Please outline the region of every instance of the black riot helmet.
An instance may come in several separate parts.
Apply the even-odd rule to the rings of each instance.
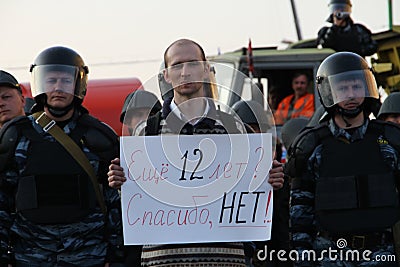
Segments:
[[[339,19],[344,19],[348,20],[350,19],[351,11],[352,4],[351,4],[350,0],[330,0],[329,4],[328,4],[330,15],[327,20],[328,22],[333,23],[333,16],[335,16]]]
[[[387,96],[387,97],[384,101],[381,107],[377,116],[378,119],[384,119],[385,115],[394,114],[400,114],[400,92],[394,92]]]
[[[137,90],[128,94],[124,102],[120,117],[120,122],[124,124],[125,115],[131,111],[134,111],[135,109],[144,108],[148,108],[150,111],[149,116],[153,115],[158,112],[162,108],[161,104],[156,95],[148,91],[142,90]]]
[[[281,136],[282,142],[286,149],[288,149],[293,142],[297,136],[307,125],[310,119],[302,117],[297,117],[291,119],[284,123],[284,124],[281,129]]]
[[[316,78],[318,91],[320,98],[320,100],[326,111],[329,113],[336,111],[348,117],[355,117],[362,111],[368,114],[372,111],[374,112],[379,101],[379,95],[376,82],[374,76],[365,59],[357,54],[350,52],[338,52],[327,57],[321,64],[318,69]],[[364,98],[363,104],[353,110],[346,110],[339,108],[337,104],[352,98]]]
[[[248,125],[256,125],[260,128],[261,132],[267,132],[270,127],[271,129],[272,123],[273,124],[261,104],[255,101],[251,100],[246,101],[244,100],[240,100],[235,103],[232,107],[232,109],[239,117],[242,121]]]
[[[66,47],[56,46],[45,49],[37,56],[30,68],[31,76],[31,86],[32,94],[37,104],[43,104],[45,93],[56,89],[48,86],[49,82],[48,75],[52,73],[63,74],[63,75],[60,79],[62,85],[58,86],[57,90],[58,90],[75,95],[75,102],[80,105],[85,97],[87,88],[88,68],[79,54],[73,50]]]
[[[350,0],[330,0],[329,4],[328,5],[331,15],[332,14],[336,11],[351,13],[351,9],[352,5]]]

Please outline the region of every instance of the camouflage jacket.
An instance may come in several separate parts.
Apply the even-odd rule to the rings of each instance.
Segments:
[[[92,165],[103,188],[103,197],[107,210],[106,217],[98,208],[77,222],[61,224],[40,224],[32,222],[15,210],[15,193],[18,186],[19,178],[26,165],[29,149],[30,140],[23,135],[16,143],[15,152],[10,152],[5,169],[1,170],[0,175],[1,180],[0,187],[0,242],[1,260],[3,264],[7,262],[16,262],[22,264],[32,264],[28,266],[56,266],[68,264],[83,266],[102,265],[106,262],[122,262],[122,252],[123,248],[121,215],[119,194],[117,190],[108,188],[107,173],[110,160],[98,155],[83,144],[82,149]],[[34,122],[33,117],[28,117],[34,129],[40,133],[48,140],[55,140],[50,134],[44,133],[40,126]],[[118,156],[118,138],[113,132],[111,138],[114,134],[113,147],[109,147],[109,155],[113,157]],[[76,127],[76,121],[72,120],[62,128],[67,135]]]
[[[290,204],[291,234],[291,242],[292,248],[296,250],[299,255],[306,254],[310,251],[316,252],[317,257],[322,256],[314,261],[305,258],[299,257],[295,263],[296,266],[383,266],[375,261],[364,261],[352,262],[337,258],[333,259],[328,258],[328,255],[322,253],[323,250],[328,251],[329,248],[338,250],[337,242],[336,238],[322,235],[315,217],[315,192],[316,182],[319,177],[319,166],[321,166],[323,145],[317,143],[312,150],[311,155],[304,160],[305,165],[294,180],[301,181],[299,186],[295,186],[293,181],[292,186]],[[347,141],[345,142],[356,142],[364,137],[367,131],[369,120],[365,121],[364,125],[358,128],[351,134],[340,128],[331,120],[329,123],[329,129],[335,138],[339,138]],[[393,169],[397,171],[400,170],[398,158],[398,152],[389,144],[380,144],[380,151],[386,163]],[[378,247],[372,250],[371,259],[378,255],[394,255],[393,242],[387,242],[385,246]],[[293,154],[289,156],[288,166],[295,161]],[[294,172],[287,170],[292,178],[294,178]],[[397,266],[392,262],[393,265],[384,265],[387,266]],[[344,250],[350,250],[347,246]],[[301,166],[296,165],[296,169]]]

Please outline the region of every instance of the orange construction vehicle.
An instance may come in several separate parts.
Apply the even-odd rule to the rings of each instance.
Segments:
[[[111,79],[96,79],[88,80],[87,93],[83,103],[83,106],[88,109],[90,114],[107,124],[115,130],[118,135],[122,136],[122,124],[119,119],[125,98],[129,93],[142,88],[142,82],[137,78],[113,78]],[[27,100],[27,105],[32,105],[33,101],[29,83],[21,83],[21,86],[23,94]]]

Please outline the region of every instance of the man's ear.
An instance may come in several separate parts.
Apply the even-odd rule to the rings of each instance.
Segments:
[[[163,71],[163,75],[165,80],[167,83],[171,83],[171,81],[169,77],[169,74],[167,69],[164,69]]]
[[[210,71],[210,66],[209,62],[204,62],[204,73],[205,77],[203,78],[208,79],[209,79]]]

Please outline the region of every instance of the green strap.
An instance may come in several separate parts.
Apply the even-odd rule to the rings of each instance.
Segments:
[[[85,171],[89,176],[93,185],[95,192],[97,200],[104,215],[106,215],[106,209],[103,197],[100,191],[99,186],[97,182],[97,178],[93,168],[86,156],[83,152],[78,146],[61,128],[57,126],[55,121],[51,119],[43,112],[38,112],[31,115],[35,118],[36,123],[42,127],[44,131],[49,133],[67,150]]]

